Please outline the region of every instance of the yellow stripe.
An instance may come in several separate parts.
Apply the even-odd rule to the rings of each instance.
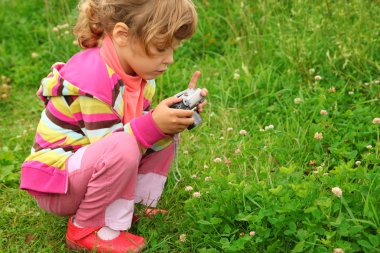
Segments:
[[[54,107],[61,113],[66,116],[72,119],[73,119],[73,115],[72,115],[70,110],[64,98],[65,97],[51,97],[51,103],[53,103]]]
[[[52,91],[53,87],[57,84],[59,76],[59,72],[55,69],[53,69],[53,76],[45,79],[46,81],[44,85],[45,85],[45,87],[44,91],[46,91],[49,93],[44,95],[47,95],[45,96],[52,95]]]
[[[37,133],[39,133],[44,140],[50,143],[53,143],[62,139],[65,137],[66,137],[66,135],[58,131],[56,131],[51,128],[42,121],[40,121],[37,128]]]
[[[67,93],[68,94],[75,95],[79,95],[79,88],[70,83],[65,80],[64,83],[64,87],[68,90]]]
[[[68,145],[75,146],[79,145],[81,146],[88,145],[90,142],[88,137],[84,136],[83,138],[79,139],[75,139],[68,136],[67,137],[64,143],[63,143],[59,146]]]
[[[111,68],[106,64],[107,69],[109,77],[113,77],[111,76],[115,73],[113,69]]]
[[[144,91],[144,97],[149,100],[152,101],[153,97],[155,93],[155,86],[151,83],[150,82],[149,80],[145,86]]]
[[[37,152],[27,157],[26,161],[36,161],[53,166],[63,169],[65,166],[65,162],[67,158],[70,154],[70,152],[60,153],[57,152],[53,150],[51,150],[47,152]]]
[[[71,105],[71,109],[72,113],[78,113],[80,112],[84,114],[96,114],[105,113],[114,114],[111,107],[105,103],[97,99],[83,96],[79,96],[77,100],[74,101]]]

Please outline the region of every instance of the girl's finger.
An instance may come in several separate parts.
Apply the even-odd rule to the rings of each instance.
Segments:
[[[188,88],[193,89],[197,88],[196,87],[196,84],[199,77],[201,73],[200,71],[195,71],[188,85]]]

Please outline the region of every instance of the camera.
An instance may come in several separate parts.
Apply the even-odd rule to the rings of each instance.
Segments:
[[[172,108],[176,109],[193,110],[194,112],[193,116],[194,122],[194,123],[187,128],[190,130],[198,125],[203,121],[197,109],[197,105],[203,102],[204,98],[201,94],[202,89],[199,88],[195,89],[187,89],[175,95],[176,97],[184,99],[180,102],[176,103],[169,107]]]

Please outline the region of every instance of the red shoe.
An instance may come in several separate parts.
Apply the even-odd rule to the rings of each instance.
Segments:
[[[88,228],[79,228],[75,226],[72,222],[72,217],[70,217],[68,223],[66,238],[66,244],[69,249],[78,250],[94,250],[94,252],[106,252],[119,253],[132,252],[136,253],[140,251],[145,248],[145,238],[138,236],[122,231],[119,236],[112,240],[103,240],[97,236],[97,231],[102,227]]]
[[[169,212],[166,210],[161,209],[157,209],[147,208],[145,211],[144,217],[146,217],[150,219],[154,217],[155,215],[160,214],[165,214]],[[137,223],[139,221],[140,217],[138,215],[134,214],[132,219],[132,223]]]

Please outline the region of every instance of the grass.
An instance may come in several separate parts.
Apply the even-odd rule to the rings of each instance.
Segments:
[[[199,85],[210,90],[208,107],[203,116],[205,122],[198,128],[183,134],[179,158],[182,180],[177,183],[171,173],[159,206],[170,211],[170,218],[160,217],[153,220],[143,219],[131,231],[145,237],[149,243],[146,252],[333,252],[337,247],[347,252],[380,252],[380,173],[380,125],[372,122],[380,116],[379,56],[380,7],[376,1],[238,1],[196,0],[200,20],[197,34],[176,52],[176,62],[165,75],[157,80],[159,84],[155,103],[185,88],[192,73],[199,69],[203,72]],[[72,27],[75,21],[76,1],[0,0],[0,74],[10,78],[11,90],[1,91],[4,96],[0,100],[0,212],[0,252],[67,252],[64,243],[66,220],[41,211],[27,194],[18,190],[19,167],[29,152],[42,105],[35,95],[40,79],[47,74],[52,63],[66,60],[79,49],[72,43],[74,37],[64,29],[54,32],[53,27],[67,23]],[[342,197],[335,196],[331,191],[334,186],[343,189]],[[318,132],[324,136],[318,141],[313,137]],[[184,243],[179,240],[181,234],[187,235]],[[194,191],[185,191],[185,186],[192,186]],[[193,196],[193,192],[201,192],[199,198]],[[329,114],[321,115],[321,110],[326,110]]]

